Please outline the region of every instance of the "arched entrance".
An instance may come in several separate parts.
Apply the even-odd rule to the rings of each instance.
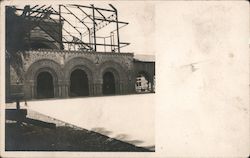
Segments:
[[[103,94],[106,95],[110,95],[115,94],[115,87],[116,89],[115,84],[115,79],[113,73],[109,72],[105,72],[107,73],[104,73],[103,78],[103,88],[102,86]]]
[[[80,69],[78,69],[74,70],[71,74],[70,79],[70,91],[69,96],[71,97],[84,96],[88,96],[89,94],[89,87],[87,74],[85,73],[86,72]]]
[[[54,96],[54,88],[53,79],[52,75],[48,72],[41,72],[37,77],[37,98],[41,99],[44,98],[53,98]]]

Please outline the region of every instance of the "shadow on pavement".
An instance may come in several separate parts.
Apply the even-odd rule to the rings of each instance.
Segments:
[[[35,126],[31,124],[23,123],[18,123],[14,121],[6,121],[5,132],[5,150],[8,151],[113,151],[113,152],[117,151],[140,152],[151,152],[150,150],[143,148],[134,146],[134,145],[110,138],[99,133],[86,130],[78,130],[71,127],[62,126],[54,128],[50,128],[39,126]]]

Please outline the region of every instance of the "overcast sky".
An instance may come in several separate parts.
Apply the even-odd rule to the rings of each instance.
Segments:
[[[151,55],[155,54],[154,42],[155,26],[155,8],[154,3],[150,2],[140,1],[133,2],[129,1],[121,1],[117,2],[113,1],[104,1],[100,2],[88,1],[84,1],[77,4],[84,5],[88,5],[93,4],[97,7],[110,9],[112,8],[108,5],[111,4],[118,10],[118,15],[119,21],[129,22],[129,25],[120,29],[120,42],[126,42],[130,43],[130,45],[121,49],[122,52],[132,52],[136,54],[140,54]],[[23,7],[28,4],[24,4],[19,2],[18,7]],[[55,9],[59,9],[54,3],[53,6]],[[38,4],[33,2],[34,3],[29,3],[32,6]],[[51,3],[46,3],[47,6],[51,5]],[[104,27],[101,31],[105,29]],[[51,1],[46,1],[49,2]]]
[[[155,4],[147,2],[142,1],[138,2],[126,2],[112,3],[117,9],[119,13],[119,19],[123,21],[123,20],[129,22],[129,25],[121,29],[121,41],[131,42],[131,45],[126,48],[124,48],[124,51],[134,52],[136,54],[154,54],[154,41],[155,27],[154,29],[155,23],[155,10],[154,5]]]
[[[154,49],[155,19],[155,10],[154,3],[150,2],[140,1],[139,2],[123,1],[116,2],[112,1],[108,2],[104,1],[100,2],[86,1],[83,2],[78,4],[86,5],[93,4],[97,7],[111,9],[109,5],[110,4],[112,4],[118,11],[118,17],[120,21],[129,22],[129,25],[120,29],[120,41],[122,42],[126,42],[131,43],[130,45],[121,49],[122,52],[132,52],[136,54],[140,54],[151,55],[155,53]]]

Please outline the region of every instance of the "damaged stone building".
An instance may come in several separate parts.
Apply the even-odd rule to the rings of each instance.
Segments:
[[[53,6],[37,5],[31,6],[27,5],[23,7],[11,6],[6,7],[6,81],[6,99],[10,101],[15,99],[18,95],[27,100],[32,99],[55,98],[62,98],[86,96],[116,95],[152,92],[155,92],[155,64],[154,57],[150,56],[137,55],[127,52],[122,52],[122,48],[130,44],[129,43],[121,42],[119,37],[120,35],[119,31],[121,27],[125,26],[129,23],[118,20],[118,10],[110,4],[109,8],[99,8],[92,5],[87,6],[79,5],[63,5]],[[111,31],[104,31],[107,35],[105,36],[97,34],[104,28],[110,26]],[[78,23],[72,23],[69,19],[74,19]]]

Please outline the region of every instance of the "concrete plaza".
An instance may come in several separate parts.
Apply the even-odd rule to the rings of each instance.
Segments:
[[[154,150],[155,144],[154,136],[155,122],[155,106],[154,101],[155,94],[149,93],[151,94],[130,95],[116,96],[90,97],[83,98],[65,99],[50,100],[32,101],[28,101],[26,107],[22,101],[21,103],[21,107],[26,108],[65,122],[88,130],[97,132],[107,136],[113,138],[135,145],[140,147],[144,147],[148,149]]]

